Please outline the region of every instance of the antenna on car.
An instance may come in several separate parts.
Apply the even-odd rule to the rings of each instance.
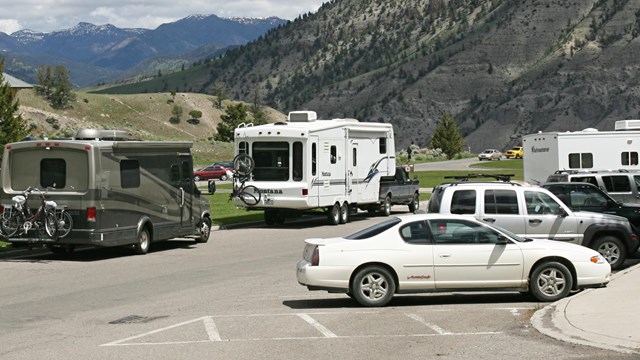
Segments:
[[[516,176],[513,174],[469,174],[465,175],[444,176],[445,179],[454,179],[458,181],[468,181],[469,179],[486,178],[492,178],[496,180],[506,182],[510,182],[512,176]]]

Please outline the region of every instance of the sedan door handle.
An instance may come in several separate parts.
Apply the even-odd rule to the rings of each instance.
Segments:
[[[530,218],[529,223],[533,224],[537,224],[542,222],[542,220],[538,219],[531,219]]]
[[[493,223],[497,220],[493,218],[484,218],[483,221],[491,223]]]
[[[451,254],[439,254],[439,257],[443,258],[447,258],[451,257]]]

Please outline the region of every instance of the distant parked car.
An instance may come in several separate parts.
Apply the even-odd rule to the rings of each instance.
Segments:
[[[197,181],[203,180],[214,179],[227,180],[227,168],[219,165],[210,166],[200,170],[194,172],[194,180]]]
[[[404,293],[499,289],[511,291],[527,291],[540,301],[555,301],[568,295],[571,290],[605,286],[609,281],[611,268],[602,255],[592,249],[569,243],[547,240],[522,238],[508,231],[469,217],[437,214],[414,214],[406,216],[393,217],[352,234],[342,237],[306,239],[302,258],[297,264],[297,281],[310,290],[325,290],[331,292],[344,292],[363,306],[385,306],[396,293]]]
[[[233,161],[219,161],[221,162],[216,162],[211,165],[214,166],[218,165],[223,166],[228,169],[232,169],[234,168],[234,164]]]
[[[478,155],[478,157],[479,161],[486,160],[500,160],[502,156],[501,152],[495,149],[486,149]]]
[[[505,156],[507,158],[512,158],[519,159],[523,158],[523,147],[521,146],[516,146],[511,149],[506,151]]]

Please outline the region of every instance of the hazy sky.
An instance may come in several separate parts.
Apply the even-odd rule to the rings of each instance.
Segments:
[[[314,12],[327,0],[151,0],[0,0],[0,31],[9,34],[22,29],[27,29],[39,32],[48,32],[70,28],[81,22],[88,22],[96,25],[111,24],[121,28],[141,28],[154,29],[163,23],[172,22],[190,15],[199,14],[207,15],[214,14],[223,17],[266,17],[275,16],[291,20],[303,13]]]

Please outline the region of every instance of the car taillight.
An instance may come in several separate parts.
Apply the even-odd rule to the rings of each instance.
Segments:
[[[96,208],[94,207],[91,207],[87,208],[87,222],[96,222]]]
[[[315,246],[313,250],[312,256],[311,259],[311,265],[314,266],[318,266],[319,264],[319,247],[317,246]]]

